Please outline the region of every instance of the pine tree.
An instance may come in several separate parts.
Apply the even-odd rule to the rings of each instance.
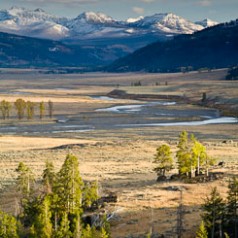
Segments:
[[[211,192],[210,196],[205,199],[205,203],[202,206],[203,212],[202,217],[206,228],[211,238],[217,237],[218,234],[223,234],[223,221],[225,209],[225,204],[223,200],[218,192],[216,188],[213,188]]]
[[[83,207],[88,208],[90,208],[94,202],[95,202],[99,199],[98,190],[98,185],[97,181],[93,181],[93,182],[87,184],[83,189]]]
[[[173,167],[173,162],[172,153],[169,146],[164,144],[158,148],[157,149],[157,154],[155,156],[154,161],[158,166],[153,170],[156,171],[158,176],[165,176],[165,172],[168,171],[170,171]]]
[[[29,197],[30,194],[33,189],[35,183],[34,176],[32,172],[24,163],[20,162],[17,169],[16,170],[19,174],[17,180],[17,184],[20,191],[24,198],[25,197]]]
[[[233,237],[238,237],[238,179],[234,177],[233,177],[228,186],[229,189],[228,193],[227,202],[226,221],[226,229],[232,238]]]
[[[1,211],[0,212],[0,237],[5,238],[17,238],[19,237],[17,233],[17,223],[16,219],[12,216],[5,213]]]
[[[81,238],[94,238],[93,235],[92,230],[89,224],[87,224],[86,228],[82,230],[82,233]]]
[[[61,219],[58,230],[57,230],[53,236],[53,237],[60,238],[70,238],[72,237],[72,233],[70,231],[70,222],[68,218],[68,214],[67,212],[63,212],[61,215]]]
[[[45,164],[45,168],[42,175],[43,181],[42,181],[45,188],[45,192],[48,193],[52,193],[52,190],[56,179],[56,175],[54,171],[54,166],[52,162],[50,162],[47,160]]]
[[[109,238],[110,236],[107,232],[105,228],[103,226],[101,229],[101,233],[100,238]]]
[[[51,238],[52,236],[52,227],[51,218],[52,214],[50,209],[51,205],[51,197],[49,196],[45,196],[41,203],[39,207],[39,210],[34,223],[34,228],[36,236],[36,237],[41,238]]]
[[[63,223],[61,222],[60,226],[65,225],[68,219],[73,237],[78,238],[80,234],[80,217],[82,210],[82,196],[83,182],[79,172],[79,167],[78,158],[73,155],[69,154],[63,164],[58,174],[54,190],[56,194],[55,198],[57,201],[57,205],[55,208],[56,221],[58,216],[64,217]],[[59,230],[63,230],[60,227]]]
[[[60,202],[67,212],[75,213],[74,212],[75,210],[79,210],[81,207],[83,182],[79,172],[79,167],[78,158],[73,155],[69,154],[63,164],[58,174],[57,186],[56,190],[60,200]]]
[[[203,221],[202,221],[198,230],[196,233],[196,238],[208,238],[208,233],[205,226]]]

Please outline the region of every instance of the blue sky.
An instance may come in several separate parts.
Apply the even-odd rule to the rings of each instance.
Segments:
[[[52,14],[69,17],[75,17],[85,11],[90,11],[103,12],[119,20],[127,19],[129,17],[135,17],[155,14],[156,13],[160,13],[171,12],[193,21],[209,18],[220,22],[229,21],[238,18],[238,0],[0,0],[0,8],[7,9],[13,6],[26,7],[24,8],[34,9],[39,7]]]

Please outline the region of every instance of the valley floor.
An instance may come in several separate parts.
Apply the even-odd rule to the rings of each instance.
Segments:
[[[53,162],[58,171],[68,152],[74,153],[79,159],[82,177],[86,180],[99,180],[102,191],[111,191],[117,193],[119,201],[114,205],[110,205],[106,209],[115,215],[111,221],[112,227],[112,237],[125,237],[131,234],[136,235],[148,233],[150,229],[168,237],[175,237],[176,231],[177,208],[179,203],[180,192],[170,188],[183,188],[184,222],[184,237],[192,237],[200,222],[200,206],[205,196],[210,192],[212,187],[217,186],[220,193],[225,196],[227,189],[227,183],[230,177],[238,174],[238,124],[234,121],[228,124],[152,126],[147,124],[201,121],[223,117],[217,109],[209,108],[178,102],[174,104],[171,100],[153,101],[143,101],[124,99],[113,99],[105,97],[110,92],[115,89],[124,90],[129,93],[142,94],[185,95],[195,101],[201,99],[203,91],[207,93],[207,97],[221,104],[225,104],[233,108],[237,107],[238,98],[237,96],[238,82],[222,80],[226,73],[226,69],[221,71],[181,74],[90,74],[68,75],[45,75],[34,72],[29,73],[1,73],[0,78],[0,98],[13,102],[18,98],[37,102],[51,100],[54,104],[54,116],[52,120],[46,115],[42,121],[37,118],[31,121],[26,120],[18,121],[14,112],[9,121],[1,120],[0,131],[0,180],[2,186],[13,183],[17,175],[15,170],[19,162],[24,162],[33,170],[37,177],[41,175],[44,168],[44,164],[47,159]],[[225,177],[221,180],[208,183],[195,185],[176,182],[156,183],[153,160],[157,147],[167,142],[175,153],[179,133],[184,130],[192,133],[207,146],[208,154],[216,158],[217,162],[224,161],[225,167],[215,167],[213,171],[220,171],[225,172]],[[14,195],[10,190],[1,193],[1,205],[5,211],[14,212]],[[142,86],[135,87],[130,84],[141,81]]]

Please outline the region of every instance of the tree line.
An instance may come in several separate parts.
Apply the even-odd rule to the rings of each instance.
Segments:
[[[193,178],[197,176],[204,175],[209,176],[209,169],[215,162],[214,158],[209,156],[204,145],[196,139],[196,137],[192,134],[189,136],[187,132],[185,131],[180,134],[175,157],[177,161],[177,166],[175,166],[176,163],[172,154],[170,146],[166,144],[164,144],[157,148],[157,152],[154,158],[154,161],[157,165],[154,170],[158,176],[158,180],[165,178],[166,172],[170,171],[174,168],[178,168],[178,176],[181,178]]]
[[[233,67],[229,69],[226,77],[226,80],[238,80],[238,66],[234,67]]]
[[[78,158],[71,154],[68,154],[61,168],[57,174],[52,163],[47,161],[40,181],[37,182],[33,173],[30,168],[21,162],[16,169],[18,175],[16,184],[18,189],[20,200],[20,210],[16,217],[0,211],[0,237],[9,238],[23,238],[27,237],[32,238],[110,238],[110,229],[106,215],[101,218],[101,225],[98,226],[84,222],[83,219],[84,212],[91,208],[95,202],[99,199],[97,182],[95,181],[89,183],[85,183],[80,176]]]
[[[45,102],[35,103],[31,101],[26,101],[20,98],[13,103],[9,102],[10,101],[2,100],[0,103],[0,110],[2,117],[3,121],[4,120],[10,119],[10,116],[14,108],[18,119],[21,120],[25,118],[25,116],[28,120],[32,120],[36,115],[35,116],[36,108],[37,108],[39,112],[39,118],[42,119],[45,115],[46,108],[46,104]],[[50,99],[47,104],[48,104],[48,115],[51,119],[53,116],[53,103]]]
[[[228,188],[227,200],[223,199],[216,188],[213,188],[209,196],[204,199],[204,203],[201,207],[203,211],[201,224],[196,234],[196,238],[238,238],[238,179],[234,177],[229,181]],[[185,131],[180,134],[175,157],[177,161],[178,178],[187,179],[187,178],[192,179],[201,176],[208,177],[209,173],[210,167],[215,164],[215,159],[209,156],[204,145],[197,140],[193,134],[190,135]],[[164,144],[157,148],[157,152],[154,158],[154,163],[158,164],[154,169],[158,176],[158,180],[166,178],[166,172],[168,172],[175,168],[175,161],[169,145]]]
[[[238,179],[234,176],[229,182],[228,187],[228,191],[226,200],[222,198],[216,187],[212,189],[210,195],[206,197],[203,205],[202,206],[203,213],[202,214],[202,221],[200,226],[197,232],[196,238],[238,238]]]

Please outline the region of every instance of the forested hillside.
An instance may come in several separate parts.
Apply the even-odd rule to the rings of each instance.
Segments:
[[[118,72],[137,71],[160,72],[177,72],[203,68],[209,68],[214,69],[216,68],[231,67],[238,64],[238,20],[229,23],[221,24],[195,33],[191,35],[181,35],[176,37],[172,40],[165,42],[157,42],[141,49],[128,56],[118,60],[108,67],[107,71]]]

